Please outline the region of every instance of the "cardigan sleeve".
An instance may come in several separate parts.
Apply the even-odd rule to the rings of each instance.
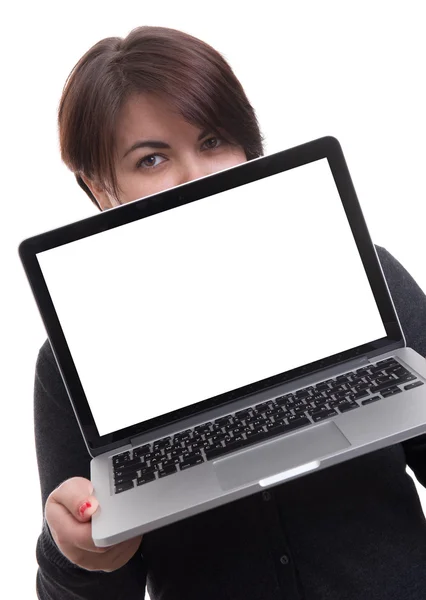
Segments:
[[[36,556],[38,567],[36,578],[37,597],[42,600],[110,600],[143,600],[145,592],[146,575],[140,548],[127,564],[114,572],[91,571],[81,568],[70,561],[62,554],[54,541],[44,516],[45,503],[50,493],[65,480],[75,476],[79,476],[90,479],[90,458],[77,421],[48,340],[39,351],[36,364],[34,387],[34,419],[36,454],[40,480],[43,514],[42,530],[36,545]]]
[[[407,345],[415,350],[421,355],[426,357],[426,295],[403,266],[385,249],[377,246],[376,248],[388,285],[406,340]],[[407,464],[412,470],[420,483],[426,487],[426,433],[401,443],[405,452]]]

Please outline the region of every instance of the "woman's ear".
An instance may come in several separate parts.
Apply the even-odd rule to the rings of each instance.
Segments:
[[[116,202],[112,201],[108,194],[100,185],[86,177],[84,174],[79,175],[85,184],[89,189],[95,198],[102,211],[109,209],[116,206]]]

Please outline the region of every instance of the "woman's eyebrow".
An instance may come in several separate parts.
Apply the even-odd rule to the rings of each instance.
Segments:
[[[170,149],[170,147],[167,143],[159,141],[151,140],[139,140],[132,145],[125,153],[123,156],[123,160],[129,153],[139,148],[149,147],[156,149]]]
[[[139,140],[134,143],[125,153],[123,156],[123,159],[130,153],[137,149],[147,147],[155,149],[171,149],[170,145],[164,142],[156,140]],[[203,130],[198,137],[198,141],[200,141],[209,133],[208,130]]]

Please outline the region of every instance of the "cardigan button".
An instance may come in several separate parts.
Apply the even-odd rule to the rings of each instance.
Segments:
[[[285,554],[281,556],[280,559],[281,564],[285,565],[289,563],[289,557]]]
[[[264,502],[265,501],[269,501],[271,499],[271,495],[269,491],[264,491],[262,494]]]

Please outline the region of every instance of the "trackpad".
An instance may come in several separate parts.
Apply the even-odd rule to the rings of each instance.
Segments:
[[[245,485],[295,468],[348,447],[352,445],[333,421],[315,426],[308,430],[294,433],[241,451],[237,454],[215,461],[214,465],[220,486],[225,491]]]

